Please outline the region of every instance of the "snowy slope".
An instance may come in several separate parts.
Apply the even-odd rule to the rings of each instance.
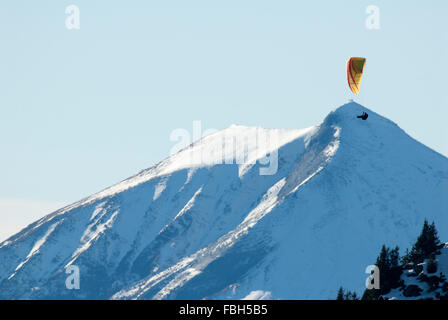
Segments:
[[[339,285],[362,292],[366,276],[363,272],[383,243],[405,247],[412,241],[425,217],[439,225],[441,239],[447,239],[448,201],[448,159],[412,139],[394,123],[355,103],[348,103],[330,113],[320,125],[301,130],[282,130],[233,126],[204,138],[153,167],[109,188],[49,215],[32,224],[0,245],[0,298],[198,299],[207,298],[252,298],[321,299],[334,298]],[[67,290],[65,268],[70,265],[79,266],[81,274],[81,290]],[[275,174],[260,175],[267,167],[265,154],[279,157]],[[363,111],[370,113],[367,122],[355,117]],[[236,158],[244,150],[248,156],[244,164]],[[270,137],[269,143],[259,143],[265,136]],[[241,146],[237,141],[248,142]]]

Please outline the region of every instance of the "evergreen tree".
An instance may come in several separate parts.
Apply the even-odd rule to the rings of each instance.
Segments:
[[[375,265],[379,268],[380,272],[380,275],[383,276],[383,274],[387,274],[390,268],[390,250],[384,245],[383,245],[380,252],[379,257],[378,255]]]
[[[429,275],[437,272],[437,264],[436,255],[440,254],[440,250],[443,246],[440,241],[434,222],[431,224],[425,219],[422,230],[411,250],[406,249],[406,254],[400,259],[398,247],[391,249],[383,245],[375,263],[380,272],[380,289],[366,289],[362,296],[361,300],[382,300],[384,295],[388,294],[391,290],[401,286],[405,296],[415,296],[413,295],[406,295],[406,291],[412,291],[416,288],[422,290],[416,285],[409,285],[405,287],[404,282],[401,277],[404,268],[410,269],[414,269],[415,273],[420,274],[417,279],[427,282],[430,287],[434,290],[438,288],[442,288],[443,294],[437,293],[436,297],[442,299],[448,299],[448,284],[444,275],[440,272],[440,276]],[[356,294],[352,297],[349,292],[345,293],[341,286],[340,293],[341,300],[353,298],[356,299]],[[426,260],[426,270],[427,274],[421,272],[424,267],[420,264]]]
[[[399,266],[399,248],[397,245],[395,248],[390,251],[390,265],[391,269]]]
[[[437,268],[438,268],[437,262],[434,257],[431,256],[427,261],[426,266],[426,271],[429,275],[430,274],[437,272]]]
[[[406,254],[402,257],[401,262],[404,267],[408,267],[407,265],[411,262],[410,259],[410,253],[408,248],[406,248],[405,253]]]
[[[366,289],[363,294],[361,298],[361,300],[379,300],[380,296],[379,291],[381,290],[373,289]]]
[[[344,300],[358,300],[356,292],[353,292],[349,291],[347,292],[346,292],[344,296]]]
[[[399,263],[400,258],[399,255],[399,250],[398,246],[393,249],[388,248],[384,245],[383,245],[380,252],[375,264],[378,268],[380,272],[380,289],[366,289],[362,297],[363,300],[378,300],[380,296],[389,293],[391,289],[396,288],[399,286],[402,269]]]
[[[349,291],[345,292],[345,291],[342,286],[341,286],[338,291],[337,297],[336,300],[358,300],[358,296],[357,296],[356,292],[353,292]]]
[[[338,291],[337,297],[336,300],[344,300],[344,290],[342,286],[341,286]]]
[[[425,219],[423,227],[420,235],[405,259],[403,259],[414,263],[414,265],[421,263],[425,260],[435,256],[438,252],[441,247],[440,239],[438,237],[438,233],[435,226],[434,222],[430,225],[426,219]]]
[[[389,276],[390,288],[390,289],[394,289],[398,287],[400,284],[400,279],[402,272],[403,268],[400,264],[399,247],[397,245],[395,248],[390,251],[390,268],[388,276]]]

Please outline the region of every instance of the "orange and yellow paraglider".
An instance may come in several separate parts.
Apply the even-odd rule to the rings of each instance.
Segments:
[[[364,65],[365,65],[366,59],[365,58],[357,57],[351,57],[347,62],[347,74],[348,84],[351,90],[354,94],[358,94],[359,92],[362,77]]]

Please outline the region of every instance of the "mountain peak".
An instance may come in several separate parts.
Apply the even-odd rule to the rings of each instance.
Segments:
[[[366,112],[372,110],[370,110],[358,103],[354,101],[350,101],[336,108],[334,111],[338,112],[342,112],[347,113],[345,112],[355,113],[359,113],[364,111]]]
[[[266,129],[236,125],[207,136],[165,159],[155,166],[101,192],[58,211],[41,219],[0,245],[0,298],[15,299],[38,298],[109,299],[205,299],[245,298],[255,292],[268,292],[272,299],[333,299],[341,282],[351,289],[362,290],[367,276],[364,272],[383,244],[405,248],[414,238],[425,218],[439,225],[448,225],[448,199],[445,193],[448,188],[448,160],[411,138],[393,122],[354,102],[350,102],[329,113],[320,125],[300,130]],[[269,162],[257,154],[246,163],[238,163],[232,156],[239,150],[246,150],[245,144],[229,144],[223,137],[253,142],[259,132],[279,135],[275,143],[262,151],[270,154]],[[65,290],[66,267],[76,265],[81,272],[81,290]],[[190,162],[198,155],[205,155],[210,162]],[[448,230],[440,229],[440,238],[448,239]],[[363,112],[370,114],[366,121],[356,118]],[[276,169],[265,175],[260,172],[268,166]],[[226,145],[228,153],[221,152]]]
[[[330,112],[324,120],[324,123],[335,124],[346,124],[364,125],[368,123],[379,121],[385,121],[389,123],[393,123],[393,122],[380,115],[369,109],[357,103],[352,101],[345,104],[337,108]],[[368,114],[367,122],[356,117],[361,116],[364,112]]]

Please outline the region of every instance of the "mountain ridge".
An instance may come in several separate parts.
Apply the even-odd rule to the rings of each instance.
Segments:
[[[331,112],[320,125],[300,130],[263,129],[240,126],[233,126],[204,138],[157,164],[113,186],[44,217],[0,244],[0,297],[24,299],[28,298],[159,299],[245,298],[253,292],[266,292],[260,296],[291,299],[319,299],[334,298],[339,284],[359,290],[367,276],[363,271],[382,243],[386,242],[407,245],[424,218],[435,220],[440,226],[447,222],[448,201],[441,191],[448,186],[448,159],[410,137],[393,122],[356,103],[348,103]],[[280,141],[248,157],[253,163],[226,163],[230,158],[224,151],[216,157],[207,151],[223,145],[218,138],[226,130],[238,137],[245,134],[249,137],[260,132],[277,132]],[[65,268],[71,264],[79,265],[81,274],[81,290],[65,289]],[[261,176],[262,169],[267,167],[262,155],[275,153],[279,154],[277,172]],[[211,157],[206,164],[192,166],[185,159],[205,150]],[[365,111],[370,115],[366,122],[355,117]],[[441,232],[442,238],[446,239],[448,235]]]

